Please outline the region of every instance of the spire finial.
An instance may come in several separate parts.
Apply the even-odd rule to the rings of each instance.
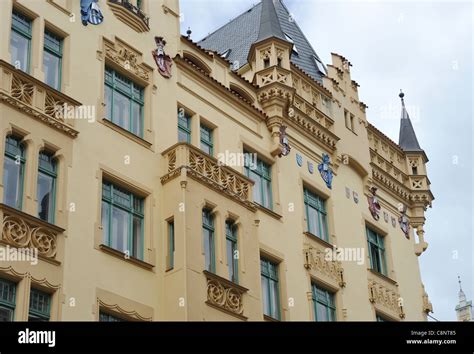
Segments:
[[[187,33],[187,38],[190,39],[192,32],[189,26],[188,29],[186,33]]]
[[[458,282],[460,287],[460,291],[462,291],[461,280],[460,276],[458,274]]]
[[[403,100],[403,99],[405,95],[402,90],[401,88],[400,91],[399,97]]]

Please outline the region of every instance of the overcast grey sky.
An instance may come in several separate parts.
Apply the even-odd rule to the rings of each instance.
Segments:
[[[430,159],[428,166],[432,190],[436,199],[428,211],[424,234],[430,248],[419,258],[424,283],[434,307],[434,317],[440,320],[456,320],[454,308],[458,299],[457,275],[461,275],[464,290],[469,299],[474,300],[473,246],[473,207],[474,191],[472,187],[473,175],[473,117],[473,3],[469,1],[354,1],[284,0],[286,5],[324,63],[330,63],[330,53],[335,52],[348,58],[352,64],[352,78],[360,84],[360,99],[368,105],[367,119],[398,143],[400,109],[399,90],[403,89],[406,95],[405,100],[420,143]],[[182,32],[191,27],[193,40],[199,40],[255,4],[258,0],[180,0],[183,17]]]

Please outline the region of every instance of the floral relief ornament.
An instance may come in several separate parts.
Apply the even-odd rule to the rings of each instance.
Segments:
[[[151,52],[158,67],[158,70],[161,75],[166,78],[171,78],[172,74],[171,75],[172,60],[170,56],[165,53],[164,49],[166,42],[163,37],[156,36],[155,41],[157,48]]]

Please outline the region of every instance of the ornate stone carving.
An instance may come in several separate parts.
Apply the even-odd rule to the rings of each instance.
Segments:
[[[270,47],[260,50],[260,59],[264,60],[265,59],[269,59],[271,55],[271,47]]]
[[[326,260],[325,256],[326,254],[325,250],[321,247],[316,248],[312,246],[307,246],[303,251],[305,259],[305,263],[304,265],[306,269],[316,271],[316,272],[328,277],[341,287],[345,287],[345,283],[343,277],[344,272],[340,261]]]
[[[423,301],[423,312],[427,314],[431,313],[433,312],[433,308],[432,304],[429,300],[429,298],[424,286],[425,285],[422,285],[423,293],[422,297]]]
[[[214,158],[205,154],[200,150],[188,144],[180,143],[164,153],[167,159],[167,167],[168,173],[160,179],[163,185],[180,174],[181,168],[185,168],[188,175],[194,179],[199,181],[218,191],[224,193],[252,210],[256,209],[251,200],[251,195],[252,181],[238,172],[229,167],[224,165]]]
[[[380,276],[370,273],[368,281],[368,285],[369,301],[387,312],[402,319],[406,316],[403,312],[403,301],[398,291],[398,285],[394,282],[384,279]]]
[[[119,65],[129,71],[130,73],[147,82],[150,83],[150,75],[152,70],[145,64],[143,63],[141,54],[123,42],[118,39],[113,43],[105,39],[104,38],[105,52],[106,58],[111,61]]]
[[[80,103],[65,95],[54,90],[47,85],[39,81],[2,60],[0,60],[0,76],[3,76],[6,84],[0,94],[0,100],[21,111],[33,118],[42,122],[74,138],[79,134],[73,127],[73,120],[65,120],[62,116],[57,114],[58,110],[65,106],[72,107],[79,107]]]
[[[38,255],[48,259],[55,259],[57,251],[57,242],[58,232],[43,225],[42,222],[33,222],[31,216],[23,217],[23,213],[17,211],[13,211],[8,208],[8,210],[4,210],[2,225],[2,241],[16,248],[34,248],[38,250]]]
[[[155,41],[157,48],[152,51],[152,55],[157,65],[159,73],[166,78],[171,78],[172,74],[171,73],[171,69],[173,62],[170,56],[165,53],[164,49],[166,42],[163,37],[155,37]]]
[[[207,281],[207,299],[206,303],[210,305],[239,316],[245,318],[243,315],[244,311],[243,297],[248,290],[245,288],[233,283],[210,272],[204,271]]]

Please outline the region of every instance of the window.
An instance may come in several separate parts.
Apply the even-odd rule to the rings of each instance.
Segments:
[[[184,109],[180,108],[178,110],[178,141],[181,142],[191,143],[191,117]]]
[[[53,154],[42,150],[39,155],[38,187],[37,189],[38,213],[39,218],[50,223],[54,223],[55,205],[56,183],[57,175],[56,166],[56,162],[53,157]]]
[[[413,166],[412,169],[412,175],[418,175],[418,170],[417,166]]]
[[[354,120],[355,119],[354,115],[350,113],[346,110],[344,110],[344,115],[346,128],[350,130],[355,133],[355,129]]]
[[[321,322],[336,321],[336,310],[334,298],[334,294],[320,287],[313,283],[312,286],[312,297],[315,317],[315,321]]]
[[[16,295],[16,284],[12,282],[2,279],[0,279],[0,322],[12,322],[14,319],[14,315]]]
[[[326,211],[325,202],[322,198],[305,188],[304,191],[304,200],[306,212],[307,224],[307,228],[308,232],[328,242],[328,234],[327,215]]]
[[[275,319],[280,319],[279,287],[278,272],[278,265],[273,263],[270,261],[261,258],[261,281],[263,304],[264,314]]]
[[[104,182],[102,189],[102,222],[104,242],[107,246],[124,253],[134,258],[143,260],[144,254],[144,202],[143,198],[137,196],[109,182]]]
[[[215,233],[214,224],[214,219],[212,215],[210,210],[204,208],[202,212],[203,232],[203,238],[205,258],[205,269],[210,272],[215,272],[215,252],[214,237]]]
[[[12,29],[11,33],[10,46],[12,65],[26,72],[29,72],[30,66],[31,41],[32,37],[32,23],[30,19],[15,11],[12,12]]]
[[[278,58],[277,61],[277,65],[278,67],[282,67],[282,58]]]
[[[57,36],[50,32],[46,30],[44,36],[44,48],[43,65],[45,76],[45,83],[57,90],[60,90],[61,86],[62,64],[62,52],[63,40]]]
[[[116,316],[100,311],[99,314],[99,322],[125,322],[125,320]]]
[[[294,41],[290,36],[285,33],[285,36],[288,42],[289,42],[294,45],[293,46],[292,52],[298,55],[298,50]]]
[[[7,136],[6,141],[3,182],[4,190],[4,204],[17,209],[21,210],[22,206],[24,177],[25,171],[25,148],[21,141],[21,139],[13,136]]]
[[[36,289],[32,288],[30,294],[30,300],[28,321],[37,322],[46,322],[50,320],[51,295]]]
[[[105,67],[105,88],[106,114],[106,118],[124,129],[140,137],[143,137],[144,125],[144,89],[110,68]]]
[[[167,270],[170,270],[174,268],[174,262],[175,242],[175,230],[174,221],[170,221],[166,224],[168,224],[168,257],[167,262],[168,262],[167,266]]]
[[[256,160],[256,164],[252,163],[250,158],[252,154],[244,152],[245,156],[245,172],[246,176],[250,178],[255,184],[253,190],[254,197],[254,201],[264,207],[271,210],[272,208],[272,197],[271,174],[271,166],[267,164],[263,161],[258,158]]]
[[[345,125],[347,129],[350,129],[349,113],[347,110],[346,110],[344,110],[344,113]]]
[[[355,118],[353,114],[350,114],[350,130],[355,133],[355,129],[354,120]]]
[[[269,67],[270,67],[270,60],[269,58],[265,58],[264,61],[264,67],[265,69]]]
[[[384,275],[387,275],[387,269],[386,264],[384,242],[384,238],[376,232],[368,228],[367,229],[368,246],[370,262],[371,269],[375,271]]]
[[[238,261],[239,255],[238,250],[237,227],[233,221],[229,220],[226,223],[226,239],[227,259],[229,275],[229,280],[235,283],[238,283]]]
[[[201,139],[201,150],[202,150],[209,155],[213,155],[213,130],[203,125],[201,125],[200,130],[201,136],[200,141]]]

